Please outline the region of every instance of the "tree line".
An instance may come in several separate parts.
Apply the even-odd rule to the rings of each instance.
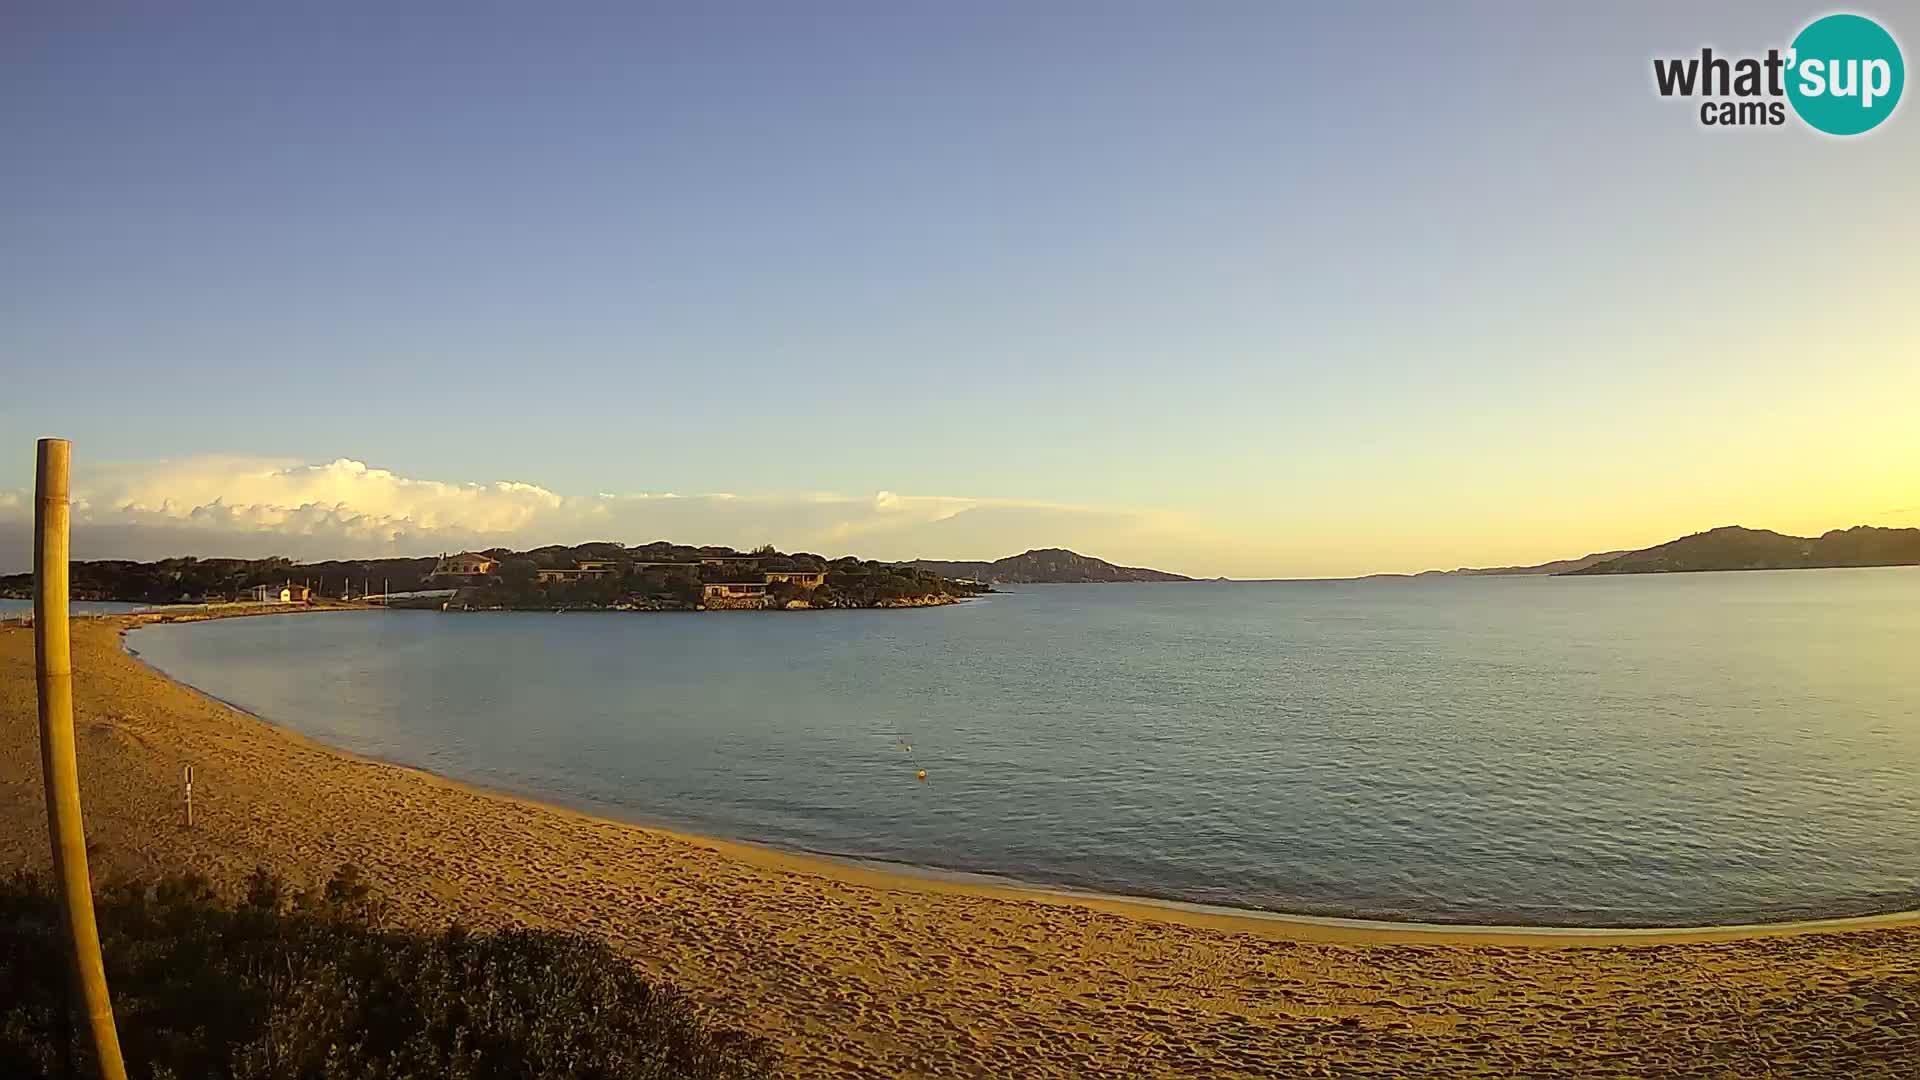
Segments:
[[[747,552],[725,547],[680,545],[661,541],[633,547],[611,542],[547,546],[523,552],[496,548],[477,553],[494,561],[491,574],[480,577],[435,576],[440,558],[400,558],[300,563],[281,557],[249,559],[179,557],[147,562],[124,560],[82,560],[71,564],[71,585],[74,598],[156,604],[243,601],[259,586],[307,585],[318,599],[356,598],[364,594],[458,587],[463,606],[507,609],[598,608],[633,606],[693,608],[701,602],[704,586],[714,583],[764,583],[771,604],[805,599],[816,607],[869,607],[928,598],[959,598],[981,591],[928,569],[848,557],[832,559],[813,553],[781,553],[769,545]],[[540,580],[540,571],[573,571],[582,562],[606,564],[606,570],[571,581]],[[824,573],[825,584],[813,590],[788,582],[766,582],[768,573]],[[0,576],[0,596],[31,596],[31,574]]]

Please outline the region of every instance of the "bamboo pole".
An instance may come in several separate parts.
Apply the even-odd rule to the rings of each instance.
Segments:
[[[87,1016],[96,1061],[103,1080],[125,1080],[126,1074],[115,1027],[97,932],[82,819],[73,720],[73,695],[69,616],[69,442],[49,437],[38,442],[36,485],[34,608],[35,650],[43,776],[54,869],[62,898],[68,940],[71,946],[70,983]]]

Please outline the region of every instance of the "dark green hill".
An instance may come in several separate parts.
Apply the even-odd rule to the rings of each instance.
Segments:
[[[991,562],[916,560],[908,564],[946,576],[1002,583],[1102,583],[1191,581],[1189,577],[1152,569],[1120,566],[1064,549],[1037,549]]]
[[[1814,539],[1734,526],[1725,526],[1626,554],[1565,573],[1584,575],[1902,565],[1920,564],[1920,528],[1893,529],[1864,526],[1832,531]]]
[[[1529,565],[1477,568],[1464,567],[1452,570],[1430,570],[1412,574],[1387,573],[1367,575],[1368,579],[1383,578],[1421,578],[1467,576],[1543,576],[1560,575],[1575,572],[1600,562],[1607,561],[1628,553],[1621,550],[1588,554],[1576,559],[1567,559]]]

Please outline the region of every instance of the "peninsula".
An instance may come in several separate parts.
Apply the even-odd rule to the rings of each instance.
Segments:
[[[724,546],[689,546],[660,541],[633,547],[614,542],[544,547],[522,552],[499,548],[433,557],[297,563],[281,558],[251,560],[180,557],[145,563],[120,560],[84,561],[71,564],[75,599],[151,603],[190,603],[363,601],[451,610],[770,610],[919,607],[952,603],[990,589],[974,580],[956,580],[915,566],[779,551],[768,545],[746,553]],[[0,596],[30,596],[31,575],[0,576]]]
[[[1643,549],[1597,552],[1580,557],[1530,565],[1429,571],[1413,574],[1374,574],[1367,578],[1415,578],[1488,576],[1603,575],[1718,571],[1920,565],[1920,529],[1862,526],[1830,531],[1818,537],[1801,537],[1737,526],[1723,526]]]
[[[1724,526],[1566,571],[1570,574],[1585,575],[1776,569],[1800,569],[1907,565],[1920,564],[1920,528],[1897,529],[1862,526],[1828,532],[1813,539],[1735,526]]]

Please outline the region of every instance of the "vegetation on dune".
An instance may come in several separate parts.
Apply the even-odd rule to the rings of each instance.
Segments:
[[[765,1041],[712,1023],[680,992],[651,983],[597,938],[571,933],[519,930],[471,934],[455,926],[438,935],[382,927],[381,905],[350,865],[319,890],[292,894],[270,875],[256,870],[242,898],[223,899],[195,874],[109,886],[99,899],[98,916],[118,1027],[131,1075],[143,1080],[398,1080],[415,1077],[622,1080],[741,1080],[774,1076],[775,1054]],[[0,1077],[66,1076],[66,1052],[82,1063],[83,1025],[66,1019],[65,946],[56,897],[39,881],[20,875],[0,883]]]

